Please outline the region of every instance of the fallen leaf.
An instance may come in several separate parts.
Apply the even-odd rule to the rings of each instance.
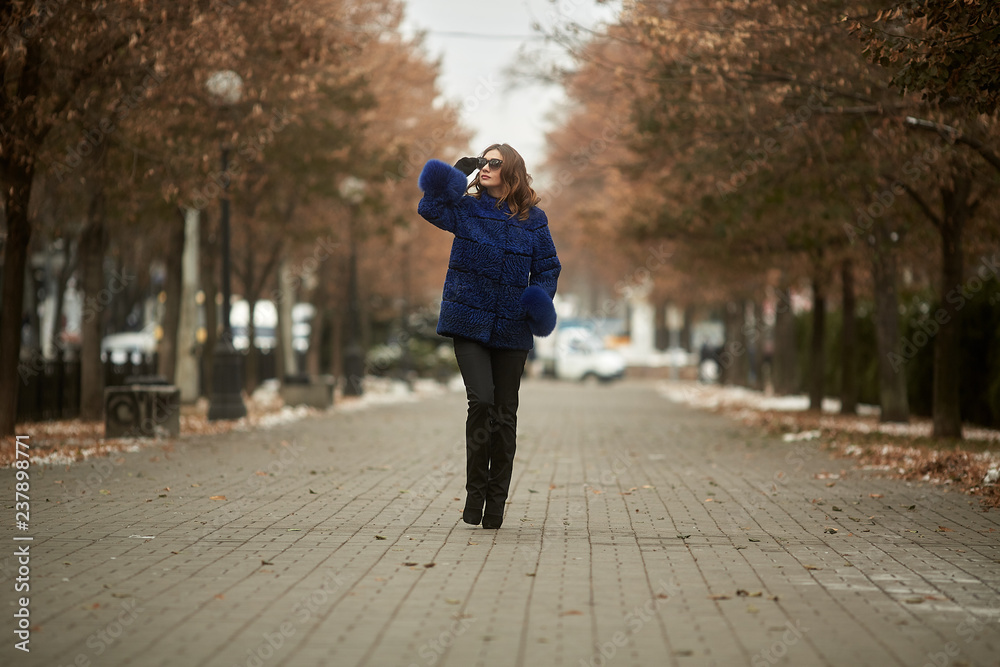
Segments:
[[[419,565],[419,563],[410,561],[408,561],[403,563],[404,566],[411,567]]]
[[[582,615],[584,615],[584,612],[577,610],[569,610],[567,611],[563,612],[559,615],[561,616]]]
[[[836,482],[832,481],[828,482],[826,484],[827,487],[834,487],[836,484]]]
[[[461,603],[462,602],[458,599],[450,598],[446,598],[445,601],[446,603],[456,605]]]
[[[876,499],[883,498],[883,494],[876,493],[872,493],[868,495],[870,496],[868,497]]]
[[[750,592],[744,589],[739,589],[735,592],[737,596],[746,597],[762,597],[762,592],[760,591]]]
[[[423,564],[425,568],[430,568],[435,567],[436,563],[432,562],[430,563]]]
[[[224,599],[224,594],[220,594],[222,593],[214,595],[215,599],[219,599],[220,600]]]
[[[528,489],[529,493],[540,493],[537,490],[531,489],[530,488]]]
[[[953,532],[953,530],[945,526],[938,525],[937,532]]]
[[[212,500],[225,500],[227,499],[225,495],[216,495],[209,498]]]
[[[262,559],[261,562],[262,565],[272,565],[275,563],[265,560]]]
[[[308,491],[311,494],[317,494],[317,492],[310,488]]]
[[[835,528],[829,528],[829,527],[824,530],[824,533],[831,534],[836,534],[839,530]]]
[[[727,600],[732,598],[728,595],[722,594],[716,594],[714,595],[710,595],[709,594],[708,599],[713,600]]]
[[[192,482],[191,487],[200,487],[201,485],[197,483],[193,483]]]
[[[386,540],[387,538],[387,537],[380,535],[375,535],[375,539],[380,540]]]
[[[691,535],[689,534],[684,535],[678,534],[676,537],[679,539],[686,539],[691,537]]]
[[[919,604],[924,602],[924,597],[910,597],[903,600],[909,604]]]
[[[703,501],[707,503],[710,502],[714,502],[714,499],[712,498],[707,498]]]
[[[750,537],[752,538],[748,538],[750,542],[752,542],[757,543],[761,541],[760,539],[754,538]]]
[[[844,510],[840,507],[835,505],[831,507],[832,512],[833,511],[840,512]]]
[[[812,565],[804,565],[804,568],[808,570],[821,570],[822,568]]]
[[[109,495],[111,494],[110,490],[104,489],[102,489],[98,492],[102,495]]]

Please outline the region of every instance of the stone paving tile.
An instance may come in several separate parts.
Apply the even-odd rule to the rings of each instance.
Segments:
[[[492,532],[460,522],[464,496],[463,395],[449,394],[408,403],[331,414],[257,431],[181,440],[66,468],[32,469],[31,654],[15,651],[9,630],[0,654],[3,665],[244,666],[425,666],[868,665],[1000,665],[1000,512],[982,513],[967,497],[928,486],[871,478],[806,441],[787,443],[749,431],[730,420],[668,403],[651,381],[592,387],[533,380],[524,384],[518,453],[504,528]],[[9,620],[15,608],[10,556],[0,560]],[[1,473],[3,492],[13,498],[13,475]]]

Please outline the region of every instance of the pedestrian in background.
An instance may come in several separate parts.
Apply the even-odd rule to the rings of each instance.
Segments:
[[[466,388],[469,407],[466,424],[467,494],[463,517],[465,523],[498,529],[502,523],[516,448],[516,420],[520,379],[535,335],[546,336],[554,329],[556,317],[553,302],[560,266],[544,213],[537,205],[541,199],[532,188],[522,156],[507,144],[492,144],[478,157],[462,157],[453,167],[438,160],[429,160],[417,181],[424,194],[417,207],[421,217],[454,236],[437,329],[438,334],[453,338],[456,357]],[[468,176],[479,168],[479,174],[468,184]]]

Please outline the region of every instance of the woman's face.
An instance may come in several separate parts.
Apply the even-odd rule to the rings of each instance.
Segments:
[[[489,190],[491,188],[497,188],[502,185],[501,172],[503,165],[497,167],[493,167],[488,164],[480,170],[479,179],[482,185]],[[488,160],[496,159],[501,160],[504,158],[498,149],[492,149],[482,156]]]

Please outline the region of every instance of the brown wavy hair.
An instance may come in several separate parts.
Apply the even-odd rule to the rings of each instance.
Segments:
[[[537,206],[541,199],[531,186],[531,178],[527,172],[524,161],[520,154],[508,144],[493,144],[485,149],[479,156],[484,156],[493,149],[499,151],[502,157],[501,178],[503,189],[502,196],[498,198],[497,209],[506,202],[513,216],[517,216],[522,221],[528,218],[531,208]],[[475,178],[470,185],[472,196],[478,198],[487,189],[481,184],[478,172]]]

